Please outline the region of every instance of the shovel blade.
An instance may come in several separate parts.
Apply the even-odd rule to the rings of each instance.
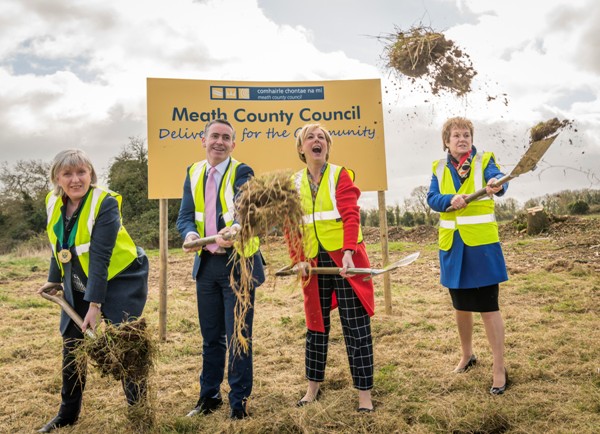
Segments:
[[[511,173],[511,177],[513,178],[533,170],[554,141],[558,135],[557,133],[549,138],[533,142]]]
[[[420,255],[420,252],[416,252],[411,254],[400,260],[389,265],[383,269],[373,270],[370,277],[389,272],[394,270],[400,267],[409,265],[410,264],[417,260]]]

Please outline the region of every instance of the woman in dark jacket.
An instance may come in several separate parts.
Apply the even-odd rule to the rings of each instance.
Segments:
[[[86,328],[94,329],[100,316],[115,325],[141,316],[147,299],[149,263],[143,250],[135,245],[122,224],[120,208],[121,196],[97,185],[97,175],[89,158],[82,150],[73,149],[60,152],[53,161],[50,176],[54,189],[46,197],[47,221],[47,230],[53,253],[47,282],[37,292],[56,293],[56,288],[62,286],[66,300],[83,319],[82,331],[63,310],[59,327],[63,338],[62,400],[58,415],[38,431],[50,432],[57,428],[75,423],[79,416],[86,379],[85,372],[77,372],[73,352],[80,343]],[[123,386],[128,403],[133,405],[145,397],[145,385],[125,380]]]

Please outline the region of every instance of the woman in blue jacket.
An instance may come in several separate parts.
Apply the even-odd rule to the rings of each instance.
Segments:
[[[433,162],[433,173],[427,199],[430,207],[440,213],[439,242],[439,254],[442,285],[449,289],[455,311],[462,352],[462,356],[454,372],[463,374],[477,363],[472,344],[473,324],[473,312],[480,312],[493,355],[493,380],[490,393],[496,395],[504,393],[508,384],[508,376],[504,361],[504,326],[498,303],[499,283],[508,280],[505,262],[498,236],[498,227],[495,219],[493,195],[500,196],[506,192],[507,184],[496,186],[496,180],[503,176],[492,152],[478,152],[473,145],[473,124],[468,119],[457,117],[446,120],[442,130],[443,148],[447,153],[446,158]],[[465,197],[484,187],[488,195],[467,204]]]

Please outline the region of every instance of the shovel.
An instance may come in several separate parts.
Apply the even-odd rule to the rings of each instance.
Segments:
[[[62,289],[60,285],[58,284],[55,286],[44,289],[46,291],[41,293],[42,297],[59,305],[64,311],[77,325],[82,330],[83,320],[73,308],[65,299],[63,295],[52,295],[45,292],[53,289]],[[85,334],[92,339],[96,339],[96,333],[90,328],[86,328]]]
[[[346,273],[351,275],[364,274],[369,275],[362,279],[364,280],[370,280],[372,277],[392,271],[400,267],[408,265],[415,261],[419,256],[421,252],[416,252],[382,269],[364,268],[348,268]],[[313,267],[309,269],[311,274],[321,274],[336,275],[340,274],[342,268],[336,267]],[[275,272],[275,276],[286,276],[298,274],[301,270],[296,266],[289,265]]]
[[[499,186],[517,177],[534,169],[542,157],[559,134],[557,134],[545,139],[533,142],[511,173],[497,180],[495,185]],[[465,201],[467,204],[486,195],[486,188],[483,188],[465,197]],[[450,212],[455,210],[455,208],[451,206],[446,209],[446,212]]]
[[[229,232],[222,235],[214,235],[207,237],[202,238],[193,240],[183,244],[183,248],[189,249],[198,247],[202,247],[211,244],[216,243],[217,238],[221,237],[225,240],[230,240],[234,238],[238,234],[241,229],[240,225],[236,223],[232,225]]]

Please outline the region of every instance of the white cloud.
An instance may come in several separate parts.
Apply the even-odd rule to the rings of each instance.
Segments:
[[[145,136],[146,96],[146,77],[156,77],[249,80],[308,80],[377,77],[378,69],[349,58],[341,50],[331,53],[320,52],[312,44],[310,31],[302,27],[280,26],[267,19],[254,0],[219,0],[196,2],[183,0],[151,1],[90,0],[75,2],[61,0],[52,2],[5,0],[0,7],[0,36],[4,42],[1,47],[0,78],[3,84],[0,90],[0,126],[0,144],[4,158],[10,161],[35,155],[49,160],[60,148],[83,145],[99,150],[105,155],[115,155],[129,135]],[[113,142],[94,142],[91,137],[113,136]],[[22,146],[12,146],[18,138]],[[99,129],[110,129],[109,135]],[[44,141],[32,139],[44,136]]]
[[[448,95],[433,97],[427,89],[390,77],[390,72],[352,58],[349,53],[365,53],[356,46],[364,40],[372,45],[372,39],[357,38],[357,34],[384,34],[394,28],[399,17],[414,24],[424,16],[435,17],[435,11],[420,10],[421,2],[409,2],[404,11],[395,0],[382,0],[373,6],[377,26],[362,29],[360,20],[353,20],[351,26],[335,26],[336,49],[323,51],[323,39],[334,36],[323,31],[339,10],[339,2],[321,2],[317,12],[312,8],[296,8],[297,13],[305,14],[291,25],[278,23],[267,17],[264,3],[260,9],[256,0],[170,0],[81,0],[77,1],[3,0],[0,5],[0,143],[3,160],[38,158],[48,160],[61,148],[79,146],[91,152],[103,167],[120,149],[130,135],[146,136],[146,77],[240,80],[291,81],[382,77],[384,102],[389,204],[402,201],[416,186],[428,184],[430,163],[442,155],[439,132],[445,117],[461,115],[474,119],[477,145],[496,152],[500,162],[509,166],[517,162],[526,145],[528,130],[534,123],[554,116],[577,120],[578,132],[563,132],[547,156],[547,168],[539,177],[528,176],[515,182],[510,192],[522,201],[538,192],[590,186],[584,171],[600,168],[600,62],[597,27],[600,16],[600,3],[592,0],[529,2],[510,0],[432,0],[428,5],[446,11],[456,21],[442,30],[469,54],[478,73],[472,93],[461,99]],[[368,13],[363,1],[349,0],[343,3],[345,18]],[[576,170],[560,169],[566,159]],[[374,205],[373,193],[367,193],[364,200]]]

